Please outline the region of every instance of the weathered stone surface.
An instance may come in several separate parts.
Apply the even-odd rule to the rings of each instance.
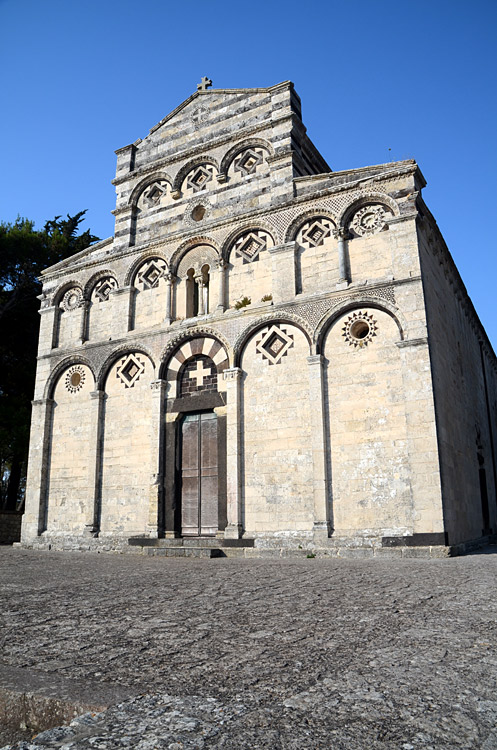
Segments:
[[[113,690],[126,691],[135,697],[94,716],[86,715],[69,726],[44,733],[18,747],[23,748],[151,748],[366,748],[414,750],[497,747],[494,652],[497,646],[497,606],[494,594],[497,569],[497,547],[486,552],[456,559],[342,560],[218,560],[206,561],[0,549],[2,648],[1,664],[44,681],[54,691],[73,681],[111,699]],[[0,668],[0,685],[6,672]]]
[[[497,418],[497,361],[434,220],[420,196],[426,182],[416,162],[411,160],[333,173],[305,133],[299,99],[290,81],[263,89],[199,90],[151,129],[147,137],[117,151],[115,235],[44,271],[39,354],[22,541],[25,546],[83,547],[98,534],[112,549],[124,545],[128,536],[176,537],[194,534],[256,540],[250,554],[289,554],[286,549],[322,545],[333,531],[347,556],[375,554],[385,540],[405,540],[410,556],[431,553],[431,549],[494,539],[497,530],[495,426]],[[193,486],[205,467],[182,464],[200,453],[183,444],[184,420],[209,410],[216,424],[216,459],[200,492]],[[204,501],[208,525],[199,526]]]

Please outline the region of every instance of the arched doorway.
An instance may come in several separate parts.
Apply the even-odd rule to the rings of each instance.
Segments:
[[[223,532],[227,524],[226,489],[226,390],[224,386],[223,372],[229,364],[225,351],[219,342],[209,337],[200,337],[184,343],[177,351],[169,363],[167,378],[170,385],[169,395],[166,404],[165,463],[165,537],[196,537],[215,536]]]
[[[218,468],[218,433],[217,416],[214,411],[188,413],[182,418],[180,427],[181,515],[181,536],[215,536],[218,530],[218,499],[219,493]]]

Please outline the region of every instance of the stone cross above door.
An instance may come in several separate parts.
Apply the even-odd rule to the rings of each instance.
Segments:
[[[205,377],[209,377],[212,373],[211,369],[204,368],[204,363],[198,360],[196,370],[190,373],[188,376],[191,379],[196,379],[197,388],[203,386]]]

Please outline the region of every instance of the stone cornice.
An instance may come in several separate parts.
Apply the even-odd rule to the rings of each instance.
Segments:
[[[40,277],[37,279],[43,282],[50,278],[50,280],[56,271],[64,269],[69,265],[73,267],[73,262],[84,258],[96,250],[99,250],[114,242],[114,236],[100,241],[80,252],[42,271]]]

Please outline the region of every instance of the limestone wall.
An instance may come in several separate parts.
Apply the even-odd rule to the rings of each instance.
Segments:
[[[382,311],[369,308],[361,308],[342,315],[332,326],[325,340],[324,353],[328,361],[326,398],[331,454],[331,470],[333,493],[333,525],[338,535],[355,533],[385,535],[400,535],[413,532],[413,504],[407,436],[405,397],[400,350],[396,345],[400,340],[399,328],[391,316]],[[360,337],[370,327],[364,338],[354,337],[354,326],[359,327],[357,333]]]
[[[274,532],[285,532],[311,531],[313,523],[313,476],[308,364],[309,345],[303,333],[294,326],[282,323],[276,327],[264,327],[251,337],[243,353],[241,367],[243,371],[242,398],[243,504],[244,518],[243,522],[248,536]]]
[[[48,499],[46,514],[46,530],[50,533],[82,533],[85,525],[92,496],[88,486],[90,473],[89,458],[91,454],[90,438],[91,424],[90,394],[94,389],[93,375],[87,366],[79,364],[70,367],[62,373],[55,387],[53,399],[46,495]]]
[[[496,361],[446,249],[427,219],[419,231],[420,253],[426,306],[435,399],[444,503],[444,514],[451,545],[480,537],[485,527],[497,528],[496,493],[490,427],[497,425],[497,396]],[[485,494],[488,502],[488,524],[486,520]],[[479,341],[483,341],[483,364]]]
[[[119,358],[109,371],[105,385],[103,424],[103,443],[101,465],[101,529],[103,534],[122,534],[133,535],[145,533],[148,520],[148,501],[150,482],[152,411],[152,401],[150,385],[153,378],[153,365],[145,354],[137,352]],[[158,436],[154,435],[153,440],[157,442]]]

